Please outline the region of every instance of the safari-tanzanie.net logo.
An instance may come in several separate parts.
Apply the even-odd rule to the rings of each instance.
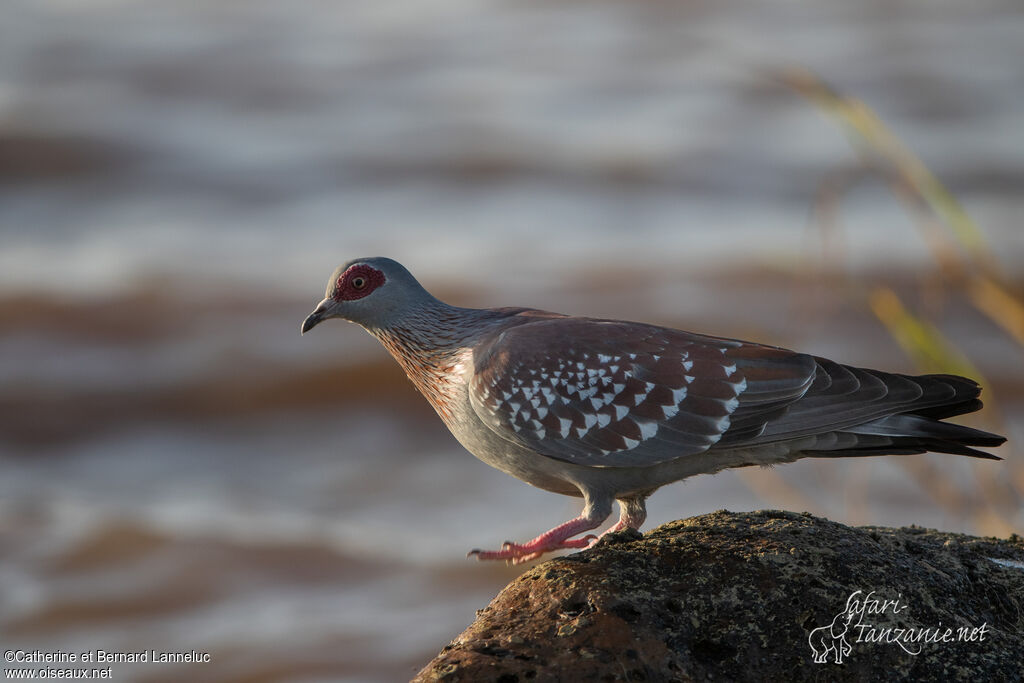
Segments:
[[[905,622],[909,620],[909,605],[903,602],[901,593],[894,599],[877,596],[874,590],[866,594],[860,589],[848,596],[844,609],[836,615],[830,624],[813,629],[808,639],[814,662],[821,664],[830,663],[841,664],[845,657],[851,656],[854,645],[865,643],[884,646],[897,646],[910,655],[919,655],[925,646],[956,642],[983,642],[989,630],[986,622],[978,626],[945,626],[940,623],[933,626],[908,626]]]

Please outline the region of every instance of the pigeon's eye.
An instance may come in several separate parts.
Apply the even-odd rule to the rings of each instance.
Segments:
[[[382,272],[364,264],[356,264],[339,276],[333,295],[334,299],[341,301],[357,300],[370,295],[385,282],[385,277]]]

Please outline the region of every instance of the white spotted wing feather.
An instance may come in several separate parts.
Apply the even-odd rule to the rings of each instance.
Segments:
[[[470,401],[480,419],[500,436],[549,457],[584,465],[611,467],[647,466],[708,450],[723,438],[747,397],[763,418],[752,431],[760,433],[767,418],[804,394],[814,377],[815,363],[811,357],[767,347],[708,337],[643,324],[575,318],[532,321],[505,329],[482,341],[474,354],[474,372],[470,387]],[[761,365],[769,361],[769,373],[759,368],[762,379],[752,384],[743,370],[754,346]],[[748,419],[750,410],[739,415]]]

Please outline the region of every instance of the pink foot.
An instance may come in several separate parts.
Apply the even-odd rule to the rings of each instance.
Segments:
[[[467,556],[475,556],[480,560],[505,560],[515,564],[524,563],[540,557],[545,553],[561,549],[580,549],[588,547],[598,538],[592,534],[579,539],[567,539],[557,544],[550,544],[542,545],[531,542],[524,544],[516,544],[508,541],[504,543],[501,551],[488,551],[476,549],[470,551]]]
[[[646,518],[646,512],[643,498],[633,498],[619,501],[621,511],[619,520],[611,527],[601,533],[597,540],[599,540],[609,534],[619,532],[629,528],[639,531]]]
[[[611,533],[619,532],[627,528],[630,528],[628,524],[621,520],[619,520],[616,524],[601,533],[599,538]]]
[[[560,549],[571,548],[577,549],[589,547],[598,537],[592,534],[575,540],[571,537],[594,528],[600,524],[600,520],[596,521],[583,517],[579,517],[552,529],[524,544],[518,544],[508,541],[504,543],[501,550],[497,551],[472,550],[467,556],[475,556],[480,560],[505,560],[517,565],[540,557],[545,553]]]

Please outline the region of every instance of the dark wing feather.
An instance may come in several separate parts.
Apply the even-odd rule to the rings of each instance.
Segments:
[[[980,387],[970,379],[948,375],[909,376],[853,367],[783,349],[635,323],[577,318],[546,318],[527,310],[509,326],[481,341],[474,354],[474,374],[469,387],[470,402],[482,421],[503,438],[551,458],[589,466],[606,467],[648,466],[711,450],[754,448],[770,443],[817,437],[803,454],[821,457],[910,453],[929,450],[995,458],[968,446],[998,446],[1004,438],[937,420],[978,409]]]
[[[815,381],[817,364],[812,357],[776,348],[699,335],[645,324],[578,318],[532,320],[502,330],[481,341],[474,354],[474,373],[469,389],[471,404],[481,420],[501,437],[552,458],[583,465],[607,467],[648,466],[708,450],[733,431],[750,439],[762,435],[769,420],[782,415],[787,407],[802,397]]]
[[[951,403],[955,414],[976,405],[979,389],[976,383],[965,378],[943,375],[909,376],[846,366],[821,358],[816,358],[816,377],[806,394],[777,413],[758,435],[729,431],[718,445],[743,447],[847,429],[897,414],[910,412],[932,418],[949,412]],[[734,417],[734,425],[740,424],[747,417],[743,397]]]

